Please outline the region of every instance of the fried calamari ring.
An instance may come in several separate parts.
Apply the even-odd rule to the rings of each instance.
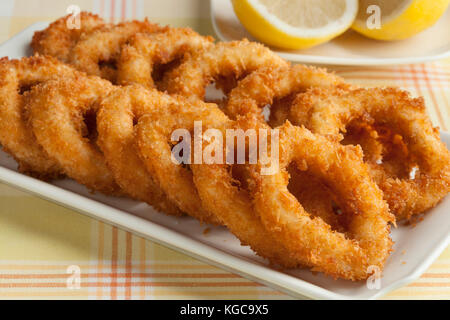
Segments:
[[[311,87],[343,86],[347,86],[343,79],[322,69],[315,68],[302,65],[297,65],[293,66],[286,66],[274,68],[270,67],[263,68],[253,72],[239,82],[237,86],[232,90],[225,108],[225,113],[235,120],[238,115],[244,115],[251,112],[258,116],[264,122],[264,118],[260,110],[267,105],[271,105],[275,100],[279,100],[294,94],[305,91]],[[287,118],[278,121],[283,123]]]
[[[251,42],[245,39],[241,41],[227,42],[220,43],[201,51],[196,52],[190,56],[179,66],[166,74],[163,80],[163,87],[170,93],[176,93],[190,98],[193,97],[203,99],[205,94],[205,89],[209,83],[222,77],[238,79],[247,74],[260,68],[270,66],[286,66],[289,64],[267,48],[260,44]]]
[[[42,55],[47,55],[52,56],[63,62],[68,62],[72,48],[75,46],[82,34],[87,34],[100,27],[106,23],[99,16],[86,12],[81,12],[79,16],[80,28],[69,29],[68,26],[69,20],[73,18],[73,15],[68,15],[52,23],[49,27],[44,30],[35,32],[31,43],[34,53],[38,53]]]
[[[85,72],[90,75],[96,75],[115,83],[117,75],[116,64],[119,57],[122,45],[126,43],[131,36],[137,33],[151,33],[163,31],[165,29],[146,20],[144,21],[133,21],[121,23],[113,26],[106,26],[101,28],[81,37],[79,41],[72,50],[70,62],[77,69]]]
[[[233,119],[241,115],[254,114],[261,122],[265,123],[266,119],[262,111],[266,105],[271,105],[270,116],[266,118],[271,126],[277,126],[283,124],[286,120],[290,102],[297,93],[306,91],[309,87],[324,87],[333,86],[348,87],[343,79],[322,69],[300,65],[274,68],[270,67],[262,68],[253,72],[241,80],[238,84],[230,93],[224,109],[225,113]],[[290,186],[292,191],[312,215],[321,217],[336,230],[341,230],[343,224],[339,222],[340,217],[337,213],[337,208],[327,189],[316,179],[307,174],[293,170],[293,175]]]
[[[193,164],[191,167],[193,174],[194,182],[204,208],[215,215],[241,242],[242,246],[250,246],[253,251],[260,256],[267,259],[272,263],[288,268],[294,268],[300,265],[299,261],[294,258],[283,244],[276,236],[265,228],[258,216],[255,212],[252,204],[252,200],[245,185],[248,175],[245,165],[209,164]],[[236,122],[232,121],[223,122],[220,126],[214,126],[213,129],[220,130],[225,137],[225,131],[229,129],[244,129],[253,128],[253,123],[244,118]]]
[[[349,146],[343,146],[320,135],[313,134],[307,129],[293,126],[288,122],[280,128],[279,151],[279,171],[272,175],[263,175],[261,171],[262,165],[251,166],[250,190],[256,212],[266,229],[282,242],[293,258],[317,271],[336,277],[354,280],[366,279],[370,274],[368,266],[378,266],[381,270],[391,250],[392,242],[389,236],[390,224],[395,219],[390,213],[381,191],[374,182],[370,179],[367,166],[362,162],[362,153],[360,148]],[[336,200],[343,210],[348,220],[347,230],[346,234],[333,231],[322,219],[312,217],[289,191],[287,187],[289,179],[286,168],[294,162],[299,169],[308,172],[324,181],[336,195]]]
[[[141,116],[174,101],[170,96],[155,91],[150,91],[138,86],[116,87],[101,103],[97,118],[98,143],[105,157],[107,164],[113,173],[115,180],[123,190],[133,198],[146,202],[156,209],[171,215],[178,215],[182,214],[175,204],[170,201],[160,187],[148,173],[142,161],[138,156],[135,144],[134,126]]]
[[[55,177],[63,172],[55,160],[51,159],[45,151],[38,143],[31,129],[28,124],[28,115],[25,109],[27,99],[24,93],[32,87],[37,84],[61,77],[69,78],[74,76],[79,73],[75,70],[50,57],[35,56],[28,58],[24,58],[20,60],[9,60],[6,58],[0,59],[0,143],[5,151],[11,154],[19,164],[19,171],[35,176],[46,179]]]
[[[138,34],[132,37],[127,45],[122,48],[120,58],[118,64],[118,77],[117,82],[121,84],[128,84],[137,83],[149,88],[154,88],[154,82],[152,75],[155,64],[166,64],[182,57],[188,53],[192,53],[201,49],[212,45],[213,38],[200,35],[189,28],[171,28],[163,32],[154,34]]]
[[[342,139],[348,125],[355,122],[366,122],[375,127],[380,126],[388,127],[393,133],[388,141],[389,147],[393,152],[400,153],[404,148],[404,160],[396,166],[407,168],[407,176],[400,176],[394,175],[400,168],[394,168],[392,162],[388,168],[382,163],[371,163],[371,171],[372,175],[384,193],[391,210],[399,219],[409,218],[415,214],[423,212],[435,206],[450,190],[450,153],[440,139],[438,130],[434,128],[426,113],[423,98],[412,99],[408,93],[394,88],[381,89],[377,88],[349,90],[329,89],[313,89],[308,92],[298,96],[291,109],[289,119],[296,124],[302,124],[314,132],[333,137],[337,139]],[[414,179],[410,179],[409,172],[413,166],[417,169]],[[389,158],[389,154],[383,156]]]
[[[194,126],[194,122],[198,120],[204,125],[210,124],[215,127],[229,120],[216,105],[204,103],[198,100],[195,102],[188,102],[184,99],[180,99],[177,103],[170,103],[164,108],[160,108],[155,112],[149,113],[141,117],[137,126],[136,133],[137,144],[140,155],[149,172],[159,183],[170,199],[176,203],[181,210],[203,222],[217,224],[221,221],[208,211],[204,209],[202,205],[193,181],[192,172],[187,168],[173,160],[171,136],[176,129],[182,129],[193,133]]]
[[[62,79],[47,82],[43,85],[34,87],[30,94],[30,101],[29,105],[31,125],[37,140],[51,157],[56,159],[67,175],[92,190],[110,194],[119,194],[119,189],[114,180],[112,173],[106,165],[104,157],[95,144],[95,132],[85,124],[85,119],[95,119],[100,100],[110,92],[113,87],[108,81],[95,77],[88,77],[84,76],[71,79]]]

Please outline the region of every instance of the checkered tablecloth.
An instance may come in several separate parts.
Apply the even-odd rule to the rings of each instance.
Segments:
[[[286,295],[238,276],[208,265],[106,224],[0,184],[0,298],[24,298],[141,299],[181,298],[194,299],[289,299]],[[214,34],[209,20],[209,0],[62,0],[0,0],[0,43],[34,22],[47,20],[51,21],[66,14],[67,6],[75,4],[86,10],[92,11],[112,21],[148,17],[153,21],[174,26],[190,26],[204,34]],[[396,85],[426,98],[429,113],[434,123],[443,130],[450,131],[450,60],[431,63],[380,68],[352,67],[330,68],[349,81],[369,86]],[[385,299],[411,298],[424,299],[450,299],[450,249],[449,247],[419,280],[388,295]],[[70,290],[67,284],[78,285],[67,275],[77,271],[79,267],[81,272],[81,289]]]

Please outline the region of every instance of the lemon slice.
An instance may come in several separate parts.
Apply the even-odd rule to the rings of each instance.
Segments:
[[[399,40],[408,38],[422,31],[431,26],[442,16],[449,4],[450,0],[435,0],[431,1],[427,0],[361,0],[357,17],[352,27],[356,31],[368,37],[380,40]],[[382,23],[377,24],[377,20]]]
[[[270,45],[282,48],[291,49],[302,49],[314,46],[329,40],[346,31],[352,24],[358,11],[358,0],[352,0],[241,0],[232,0],[233,5],[236,15],[244,26],[254,37],[263,42]]]

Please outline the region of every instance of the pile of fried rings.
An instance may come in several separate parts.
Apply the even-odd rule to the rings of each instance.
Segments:
[[[189,215],[204,223],[226,226],[241,242],[272,263],[287,268],[305,267],[338,278],[357,280],[366,279],[377,266],[381,270],[392,249],[389,226],[427,211],[443,199],[450,190],[450,154],[426,113],[423,98],[411,98],[408,93],[396,88],[364,88],[351,85],[332,73],[301,65],[291,65],[264,46],[247,40],[217,43],[186,28],[161,27],[146,20],[109,24],[94,14],[83,12],[80,16],[81,28],[69,30],[66,17],[59,19],[44,30],[35,33],[31,44],[36,55],[18,60],[0,59],[0,142],[3,149],[15,158],[21,172],[46,180],[69,177],[95,191],[115,196],[126,196],[147,203],[162,212],[176,216]],[[262,128],[279,131],[279,170],[271,175],[261,175],[262,163],[177,165],[172,159],[171,133],[178,128],[193,130],[194,122],[200,120],[203,127],[219,130]],[[225,93],[222,101],[205,101],[205,89],[213,83]]]

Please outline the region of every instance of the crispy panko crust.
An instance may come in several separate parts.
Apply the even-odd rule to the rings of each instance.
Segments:
[[[264,67],[253,72],[238,82],[237,86],[231,91],[225,104],[224,110],[230,118],[235,119],[240,116],[252,114],[262,123],[267,122],[261,110],[267,105],[271,105],[270,119],[267,123],[271,126],[277,120],[281,126],[286,120],[290,105],[287,100],[299,93],[303,92],[312,87],[319,87],[338,86],[344,88],[350,87],[343,79],[322,69],[300,65],[293,66],[273,67]],[[327,189],[323,184],[312,176],[291,168],[292,177],[290,187],[292,191],[313,216],[319,216],[332,226],[332,228],[338,230],[343,228],[342,222],[337,212],[338,208]]]
[[[117,61],[119,57],[122,45],[126,43],[133,34],[140,33],[151,33],[160,32],[166,29],[156,24],[151,23],[147,20],[142,21],[134,21],[124,22],[117,25],[106,25],[88,34],[83,34],[72,50],[69,62],[77,69],[85,72],[90,75],[96,75],[115,83],[117,78]]]
[[[220,220],[213,214],[203,207],[193,181],[192,172],[187,168],[176,163],[172,159],[172,147],[171,136],[175,129],[183,129],[193,132],[195,120],[202,121],[203,125],[211,124],[212,127],[218,126],[229,120],[217,106],[213,104],[208,104],[198,100],[194,102],[187,102],[183,97],[177,97],[178,101],[174,103],[168,103],[141,117],[138,123],[136,131],[136,136],[139,153],[150,174],[155,178],[171,200],[178,204],[181,210],[203,222],[219,224]]]
[[[343,79],[331,73],[326,72],[326,70],[302,65],[296,65],[294,66],[270,67],[265,67],[255,71],[246,77],[242,79],[229,95],[228,101],[225,108],[225,112],[233,119],[240,115],[245,115],[252,112],[264,121],[264,117],[261,113],[261,109],[267,105],[271,105],[275,101],[280,100],[294,94],[306,91],[309,87],[319,87],[338,86],[345,87],[349,86]],[[285,118],[279,121],[284,123]]]
[[[11,154],[19,164],[19,171],[38,177],[48,179],[59,176],[62,172],[61,168],[54,159],[50,158],[45,150],[40,146],[28,124],[28,114],[26,108],[28,98],[25,92],[37,84],[61,77],[70,78],[80,73],[70,67],[65,65],[53,58],[40,56],[27,57],[20,60],[10,60],[7,58],[0,59],[0,142],[4,150]]]
[[[169,28],[163,32],[152,34],[137,34],[130,39],[129,44],[123,45],[118,63],[118,75],[117,83],[122,84],[141,84],[148,88],[153,88],[155,85],[152,75],[154,69],[154,65],[159,64],[164,65],[209,46],[212,46],[213,38],[201,36],[190,28]]]
[[[241,240],[242,245],[248,245],[259,255],[268,259],[273,263],[285,267],[307,267],[334,277],[355,280],[365,279],[371,274],[369,266],[376,266],[382,270],[385,261],[391,250],[392,242],[389,236],[390,224],[395,221],[382,197],[382,192],[370,178],[367,166],[363,163],[361,150],[357,147],[340,145],[321,136],[313,134],[305,128],[295,127],[287,123],[280,130],[280,171],[272,175],[261,175],[261,165],[196,164],[191,165],[195,184],[204,207],[218,217],[227,228]],[[311,206],[323,192],[308,197],[302,196],[295,198],[302,190],[296,190],[294,195],[288,189],[289,175],[287,169],[292,164],[296,165],[301,173],[296,173],[296,177],[300,176],[304,179],[317,178],[309,183],[317,191],[322,191],[317,185],[325,184],[335,196],[333,198],[342,209],[342,215],[338,218],[306,211],[301,201],[305,199],[307,206]],[[251,115],[238,118],[236,122],[225,123],[222,127],[212,127],[225,133],[227,129],[267,128],[268,127]],[[294,184],[293,189],[304,187]],[[323,208],[319,208],[319,213],[326,212]]]
[[[264,46],[244,39],[240,41],[226,42],[217,43],[215,46],[208,47],[204,50],[198,51],[187,57],[181,65],[167,73],[163,80],[163,87],[170,93],[180,94],[187,97],[204,98],[206,88],[209,83],[222,77],[238,79],[247,74],[260,68],[270,66],[275,67],[288,66],[287,62]]]
[[[105,21],[98,16],[88,12],[81,12],[78,18],[80,23],[80,28],[69,29],[68,24],[70,19],[73,19],[72,15],[68,15],[57,20],[44,30],[35,32],[31,43],[34,53],[38,53],[42,55],[47,55],[52,56],[63,62],[68,62],[72,48],[74,47],[83,34],[88,34],[100,27],[105,25]]]
[[[252,199],[246,186],[249,175],[249,171],[246,165],[227,165],[224,158],[224,164],[195,164],[191,165],[195,185],[204,208],[215,215],[241,242],[242,246],[249,246],[258,255],[269,260],[273,264],[288,268],[295,268],[303,265],[301,261],[292,256],[288,249],[278,237],[264,226],[252,203]],[[227,129],[243,129],[256,128],[261,123],[252,121],[247,122],[246,119],[237,122],[231,121],[223,122],[221,126],[215,126],[211,128],[221,131],[224,137]],[[208,147],[205,142],[203,148]],[[224,155],[226,150],[225,146]]]
[[[383,135],[381,131],[372,132],[372,140],[378,139],[383,145],[383,151],[377,150],[377,141],[370,145],[367,141],[371,137],[366,137],[362,146],[364,151],[367,155],[366,160],[370,166],[371,174],[382,190],[392,212],[396,215],[397,219],[408,219],[413,215],[423,212],[435,206],[450,190],[450,154],[445,145],[441,142],[438,129],[433,127],[425,109],[423,98],[412,99],[407,92],[394,88],[377,88],[346,90],[338,88],[314,88],[309,91],[298,96],[292,106],[288,117],[294,124],[304,125],[312,131],[339,140],[343,138],[341,133],[346,131],[347,126],[352,123],[367,123],[374,127],[381,126],[389,128],[391,133]],[[385,152],[386,163],[380,163],[378,158],[370,156]],[[417,170],[414,179],[410,179],[409,172],[415,166]],[[406,171],[402,176],[398,175],[401,171]]]
[[[114,87],[107,81],[96,77],[81,76],[70,79],[53,80],[33,88],[31,92],[28,106],[30,114],[31,127],[37,140],[51,157],[55,159],[67,175],[94,191],[98,191],[108,194],[120,194],[120,189],[115,182],[112,173],[106,165],[104,157],[95,144],[95,137],[89,137],[89,130],[84,121],[87,114],[96,115],[100,100],[108,94]]]
[[[135,125],[142,115],[160,108],[169,103],[173,103],[175,99],[154,90],[150,91],[138,86],[129,86],[127,87],[117,87],[106,97],[100,102],[100,109],[97,115],[97,126],[98,136],[97,143],[105,156],[106,162],[113,173],[115,180],[124,191],[134,199],[145,201],[156,209],[172,215],[179,216],[183,214],[178,208],[166,195],[145,168],[144,164],[137,154],[135,139]]]
[[[286,123],[280,129],[280,171],[272,175],[261,175],[261,165],[251,166],[252,178],[249,187],[253,200],[255,212],[260,218],[266,229],[275,234],[286,247],[291,257],[316,271],[320,271],[335,277],[354,280],[366,279],[370,275],[368,266],[377,266],[381,270],[391,250],[392,242],[389,236],[390,224],[396,220],[390,213],[381,191],[369,176],[368,167],[363,163],[361,148],[350,146],[343,146],[320,135],[313,134],[309,130]],[[291,163],[295,163],[299,169],[308,172],[324,181],[337,196],[336,200],[347,217],[348,229],[345,234],[334,231],[321,218],[313,218],[287,188],[289,177],[286,169]]]

